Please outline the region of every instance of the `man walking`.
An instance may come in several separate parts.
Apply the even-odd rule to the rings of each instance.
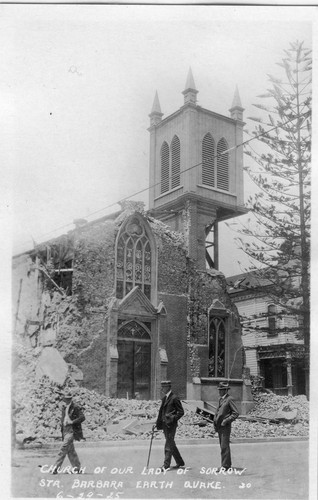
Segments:
[[[63,400],[65,404],[62,409],[61,427],[63,443],[58,454],[58,457],[54,465],[53,474],[57,474],[66,456],[67,455],[71,463],[73,473],[80,473],[81,469],[81,465],[74,446],[74,440],[79,440],[83,439],[83,435],[81,423],[86,419],[80,407],[75,404],[72,400],[72,393],[68,391],[63,394]]]
[[[171,381],[161,381],[161,390],[165,396],[162,399],[156,424],[157,429],[163,430],[166,440],[164,450],[165,455],[164,459],[164,463],[161,469],[165,471],[170,469],[171,460],[173,455],[176,465],[174,468],[179,468],[184,466],[185,464],[175,443],[175,436],[179,419],[185,414],[180,400],[171,390]]]
[[[231,458],[230,445],[231,423],[233,421],[240,415],[232,397],[227,393],[231,386],[226,382],[220,382],[218,386],[219,394],[219,403],[214,418],[214,427],[216,432],[218,432],[219,440],[221,451],[221,459],[222,467],[226,470],[232,467]]]

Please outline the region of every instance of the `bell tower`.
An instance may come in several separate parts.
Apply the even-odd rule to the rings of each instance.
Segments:
[[[187,240],[189,257],[195,260],[199,268],[204,269],[208,266],[218,269],[218,255],[217,232],[218,222],[247,213],[243,203],[243,151],[242,147],[243,137],[243,111],[237,87],[236,87],[229,117],[214,112],[197,105],[197,91],[190,67],[184,91],[184,103],[177,111],[163,119],[157,91],[150,116],[150,173],[149,212],[156,218],[163,221],[173,229],[185,233]],[[211,244],[214,250],[213,259],[207,249],[207,236],[213,232],[214,240]]]

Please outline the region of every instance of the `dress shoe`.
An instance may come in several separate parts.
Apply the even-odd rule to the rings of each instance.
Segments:
[[[160,468],[162,472],[165,472],[170,470],[170,467],[161,466],[163,467]]]

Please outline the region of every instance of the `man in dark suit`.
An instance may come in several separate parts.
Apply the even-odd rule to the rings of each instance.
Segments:
[[[64,404],[62,408],[61,429],[63,442],[59,452],[58,457],[54,465],[53,474],[57,474],[67,454],[72,466],[72,472],[77,473],[81,472],[81,465],[74,446],[74,440],[79,440],[83,439],[83,433],[81,424],[85,419],[82,409],[73,402],[72,397],[72,392],[68,391],[63,394]]]
[[[175,443],[175,436],[177,428],[177,421],[185,414],[180,400],[171,390],[171,381],[163,381],[161,384],[161,389],[164,394],[160,408],[156,424],[157,429],[163,430],[166,439],[164,451],[165,454],[164,463],[161,469],[164,471],[170,469],[171,460],[173,455],[176,462],[175,468],[183,467],[185,464]]]
[[[222,467],[227,470],[231,467],[230,436],[231,430],[231,423],[240,415],[232,397],[227,393],[231,386],[226,382],[220,382],[218,386],[220,400],[214,416],[214,428],[218,433],[221,452],[221,457]]]

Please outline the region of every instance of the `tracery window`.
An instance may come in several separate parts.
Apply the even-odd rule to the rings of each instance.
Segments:
[[[227,152],[228,148],[228,144],[224,138],[221,138],[217,145],[217,188],[228,191],[229,189],[229,153]]]
[[[146,296],[151,299],[151,272],[152,259],[150,242],[144,227],[137,217],[132,217],[127,222],[120,234],[117,244],[117,265],[116,298],[123,298],[131,290],[136,286],[139,286]]]
[[[224,377],[225,375],[225,319],[220,317],[213,317],[210,319],[209,338],[209,377]]]
[[[204,137],[202,143],[202,184],[214,187],[215,185],[215,160],[214,156],[215,152],[214,153],[215,146],[214,141],[210,133],[207,133]]]
[[[135,321],[129,321],[121,325],[118,331],[118,339],[121,338],[128,340],[138,340],[143,339],[141,340],[151,341],[150,332],[149,334],[151,328],[151,324],[147,323],[141,324]]]

